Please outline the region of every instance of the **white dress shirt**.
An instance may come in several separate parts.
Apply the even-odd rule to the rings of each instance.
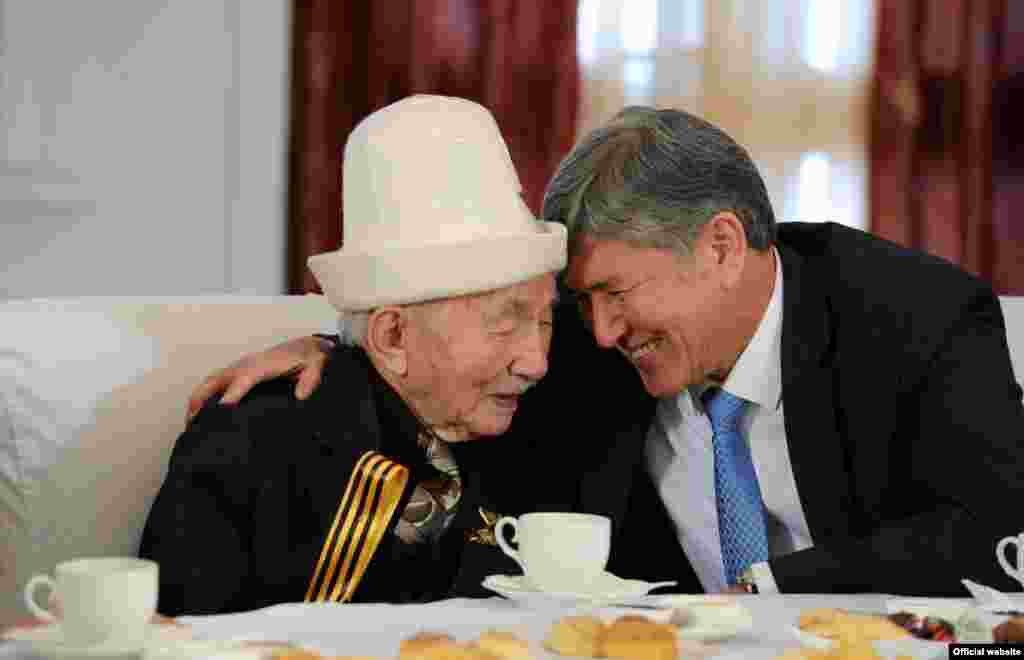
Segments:
[[[741,421],[741,430],[749,445],[766,509],[769,553],[774,557],[813,546],[793,474],[786,438],[781,378],[781,346],[783,283],[779,254],[774,249],[775,283],[770,301],[755,333],[723,385],[723,389],[750,402]],[[711,425],[699,398],[705,386],[691,386],[677,395],[659,399],[656,416],[647,436],[646,459],[648,470],[674,524],[682,548],[707,593],[719,592],[727,587],[721,553],[714,482]],[[778,592],[768,563],[764,562],[752,567],[760,593]]]

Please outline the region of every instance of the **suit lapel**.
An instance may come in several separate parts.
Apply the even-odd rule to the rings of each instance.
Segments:
[[[384,444],[369,367],[345,349],[334,352],[316,396],[309,403],[323,464],[318,471],[320,483],[314,486],[318,495],[313,499],[321,525],[317,534],[320,544],[305,596],[305,601],[325,601],[346,602],[352,599],[387,533],[397,519],[411,490],[409,468],[381,453]]]
[[[636,469],[640,464],[643,456],[647,433],[654,414],[654,399],[649,399],[628,413],[629,423],[618,428],[610,427],[602,429],[595,427],[594,437],[599,437],[602,432],[607,439],[606,452],[588,450],[588,461],[584,466],[580,489],[580,498],[583,511],[610,517],[613,525],[613,540],[622,530]]]
[[[834,360],[828,300],[817,279],[807,271],[802,257],[780,243],[778,247],[782,262],[784,282],[784,306],[781,365],[787,443],[797,488],[812,538],[816,544],[835,536],[847,536],[850,531],[850,500],[849,475],[839,433],[834,386]]]

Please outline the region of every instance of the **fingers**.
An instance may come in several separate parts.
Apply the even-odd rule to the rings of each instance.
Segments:
[[[198,413],[201,408],[201,404],[194,398],[190,398],[186,407],[186,424],[190,423]]]
[[[302,369],[298,374],[295,395],[298,400],[306,400],[320,384],[322,371],[322,364],[311,364]]]
[[[329,346],[322,346],[322,340],[312,336],[296,338],[274,346],[262,352],[244,356],[230,366],[215,372],[192,391],[187,408],[187,421],[191,421],[211,397],[223,391],[220,403],[226,405],[235,405],[258,383],[278,377],[297,374],[296,397],[301,400],[307,398],[319,385]]]
[[[187,411],[186,422],[191,421],[195,417],[205,404],[208,399],[215,394],[222,391],[227,387],[231,380],[227,370],[221,369],[207,377],[202,383],[193,389],[188,402]]]
[[[220,400],[221,405],[235,405],[257,384],[268,378],[268,376],[261,373],[250,371],[242,371],[237,373],[235,377],[230,383]]]
[[[239,362],[231,366],[221,369],[208,376],[201,384],[194,388],[190,396],[187,408],[187,421],[191,421],[199,412],[210,398],[222,392],[224,393],[220,400],[221,404],[234,405],[256,384],[265,377],[242,368]]]
[[[332,346],[330,343],[316,337],[307,337],[296,340],[296,349],[301,352],[300,362],[296,365],[297,377],[297,382],[295,390],[295,395],[297,399],[305,401],[320,384],[323,370],[327,362],[327,358]]]

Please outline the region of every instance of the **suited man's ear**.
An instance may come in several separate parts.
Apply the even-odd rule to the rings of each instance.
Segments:
[[[744,263],[749,247],[741,220],[732,211],[723,211],[716,214],[706,225],[701,237],[712,256],[714,267],[718,272],[724,285],[728,288],[734,288],[741,279]]]
[[[369,316],[364,347],[374,363],[380,368],[389,371],[393,376],[406,377],[409,369],[409,316],[407,310],[394,306],[388,306],[372,310]]]

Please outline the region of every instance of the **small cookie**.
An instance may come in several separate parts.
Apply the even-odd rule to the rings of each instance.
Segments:
[[[268,645],[267,647],[272,653],[273,660],[323,660],[319,653],[299,648],[289,647],[272,647]]]
[[[500,660],[497,656],[486,650],[474,644],[459,644],[451,636],[441,633],[423,632],[400,642],[399,660]]]
[[[581,616],[568,616],[564,617],[553,625],[544,644],[545,648],[561,655],[574,656],[601,657],[602,653],[605,624],[596,617],[583,615]]]
[[[510,632],[492,630],[483,633],[476,642],[476,646],[486,652],[503,660],[533,660],[528,643]]]
[[[619,618],[608,627],[604,636],[603,649],[604,655],[610,658],[628,658],[632,660],[675,660],[678,654],[678,638],[674,627],[666,624],[661,624],[636,615],[628,615]]]
[[[776,657],[776,660],[881,660],[881,657],[867,641],[853,644],[839,644],[833,648],[826,650],[821,650],[805,648],[799,649],[791,649]],[[913,660],[910,656],[898,655],[894,660]]]
[[[413,660],[422,658],[437,657],[427,653],[434,647],[444,645],[455,644],[455,640],[449,635],[443,633],[427,632],[421,632],[410,638],[401,641],[399,647],[399,660]]]
[[[838,620],[842,614],[841,610],[834,608],[816,608],[801,612],[798,621],[798,627],[803,631],[819,633],[815,632],[819,629],[826,630]]]
[[[910,632],[882,616],[854,614],[835,608],[817,608],[802,613],[799,618],[799,629],[832,640],[851,642],[871,640],[892,640],[910,637]]]

